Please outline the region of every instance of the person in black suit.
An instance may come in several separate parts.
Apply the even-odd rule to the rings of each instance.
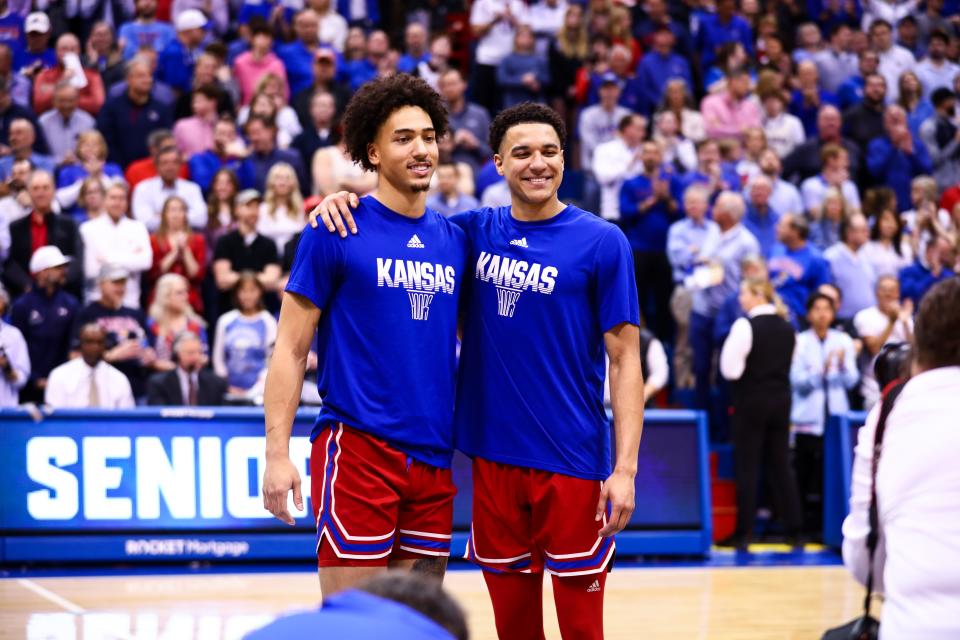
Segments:
[[[72,259],[68,268],[65,288],[76,295],[80,294],[83,282],[83,271],[82,244],[76,224],[69,216],[55,214],[52,210],[55,188],[52,175],[44,170],[35,170],[27,181],[27,189],[34,208],[31,213],[10,225],[11,246],[9,255],[4,265],[3,281],[14,299],[30,288],[32,281],[29,266],[30,259],[35,249],[41,246],[52,245],[58,247],[62,253]]]
[[[177,366],[173,370],[156,374],[148,381],[148,406],[222,406],[228,386],[227,382],[209,370],[203,368],[205,357],[201,340],[195,333],[185,332],[176,339],[173,346],[174,360]]]

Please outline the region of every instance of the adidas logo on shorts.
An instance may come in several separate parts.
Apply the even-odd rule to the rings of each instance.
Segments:
[[[515,246],[525,248],[529,248],[525,237],[521,237],[523,238],[511,240],[509,244]]]
[[[601,589],[599,582],[599,580],[594,580],[592,584],[587,588],[587,593],[599,592]]]
[[[418,236],[419,235],[414,234],[410,239],[407,244],[407,248],[425,248],[425,245],[421,241]]]

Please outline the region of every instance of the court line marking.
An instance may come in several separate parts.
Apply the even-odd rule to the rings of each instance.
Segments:
[[[16,582],[26,589],[59,606],[69,612],[76,615],[83,615],[87,610],[74,603],[28,579],[18,579]]]
[[[17,583],[28,590],[61,607],[71,614],[82,616],[88,613],[87,610],[71,601],[29,579],[17,579]],[[111,633],[113,637],[119,640],[134,640],[132,635],[122,632],[116,631]]]

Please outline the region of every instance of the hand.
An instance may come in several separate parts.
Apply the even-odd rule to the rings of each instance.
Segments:
[[[606,525],[599,530],[599,535],[603,537],[609,537],[623,530],[632,516],[635,506],[635,476],[627,472],[615,470],[603,484],[598,502],[595,520],[601,522],[608,500],[610,505],[610,518]]]
[[[120,361],[133,359],[139,357],[141,350],[139,342],[135,340],[126,340],[107,352],[109,356],[108,361]]]
[[[897,319],[904,322],[909,322],[912,318],[914,310],[914,304],[913,300],[908,298],[904,301],[902,305],[898,305],[900,309],[897,315]]]
[[[10,365],[9,360],[5,353],[0,353],[0,370],[6,371]]]
[[[43,390],[47,388],[47,384],[48,380],[47,378],[38,378],[35,382],[37,389]]]
[[[346,228],[349,227],[351,233],[356,234],[357,228],[350,209],[358,206],[359,200],[356,194],[344,191],[340,191],[329,195],[309,214],[309,223],[314,228],[318,228],[318,217],[330,232],[338,231],[342,238],[347,238]]]
[[[77,157],[73,151],[69,149],[64,155],[63,159],[62,164],[66,165],[67,164],[75,164],[79,162]]]
[[[147,348],[141,349],[140,355],[141,363],[145,366],[149,366],[158,361],[156,351],[152,348]]]
[[[668,199],[669,195],[669,185],[667,181],[656,178],[653,182],[653,191],[658,200]]]
[[[477,138],[468,130],[464,128],[461,128],[454,133],[453,142],[454,140],[455,145],[462,146],[468,149],[476,149],[479,145]]]
[[[296,523],[287,508],[287,499],[288,493],[292,488],[295,507],[300,511],[304,510],[301,492],[301,481],[298,471],[288,456],[272,458],[268,455],[263,480],[263,491],[264,507],[277,518],[287,524],[292,526]]]

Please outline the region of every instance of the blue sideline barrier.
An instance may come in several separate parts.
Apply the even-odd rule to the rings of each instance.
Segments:
[[[849,412],[845,414],[831,416],[827,424],[824,437],[823,539],[825,545],[838,548],[842,545],[842,523],[848,512],[853,461],[853,453],[857,440],[857,432],[866,420],[866,412]]]
[[[263,510],[259,492],[264,452],[262,411],[249,408],[143,409],[124,411],[53,411],[37,421],[24,410],[0,410],[0,465],[4,490],[0,494],[0,563],[247,559],[252,560],[292,560],[313,558],[315,542],[308,479],[309,435],[317,410],[300,410],[294,428],[290,452],[303,480],[306,512],[296,513],[296,526],[288,527]],[[700,411],[647,411],[637,478],[637,508],[627,530],[616,538],[621,555],[707,555],[711,545],[711,514],[706,420]],[[470,461],[458,453],[452,469],[459,492],[455,502],[453,554],[462,555],[470,520],[471,500]]]

